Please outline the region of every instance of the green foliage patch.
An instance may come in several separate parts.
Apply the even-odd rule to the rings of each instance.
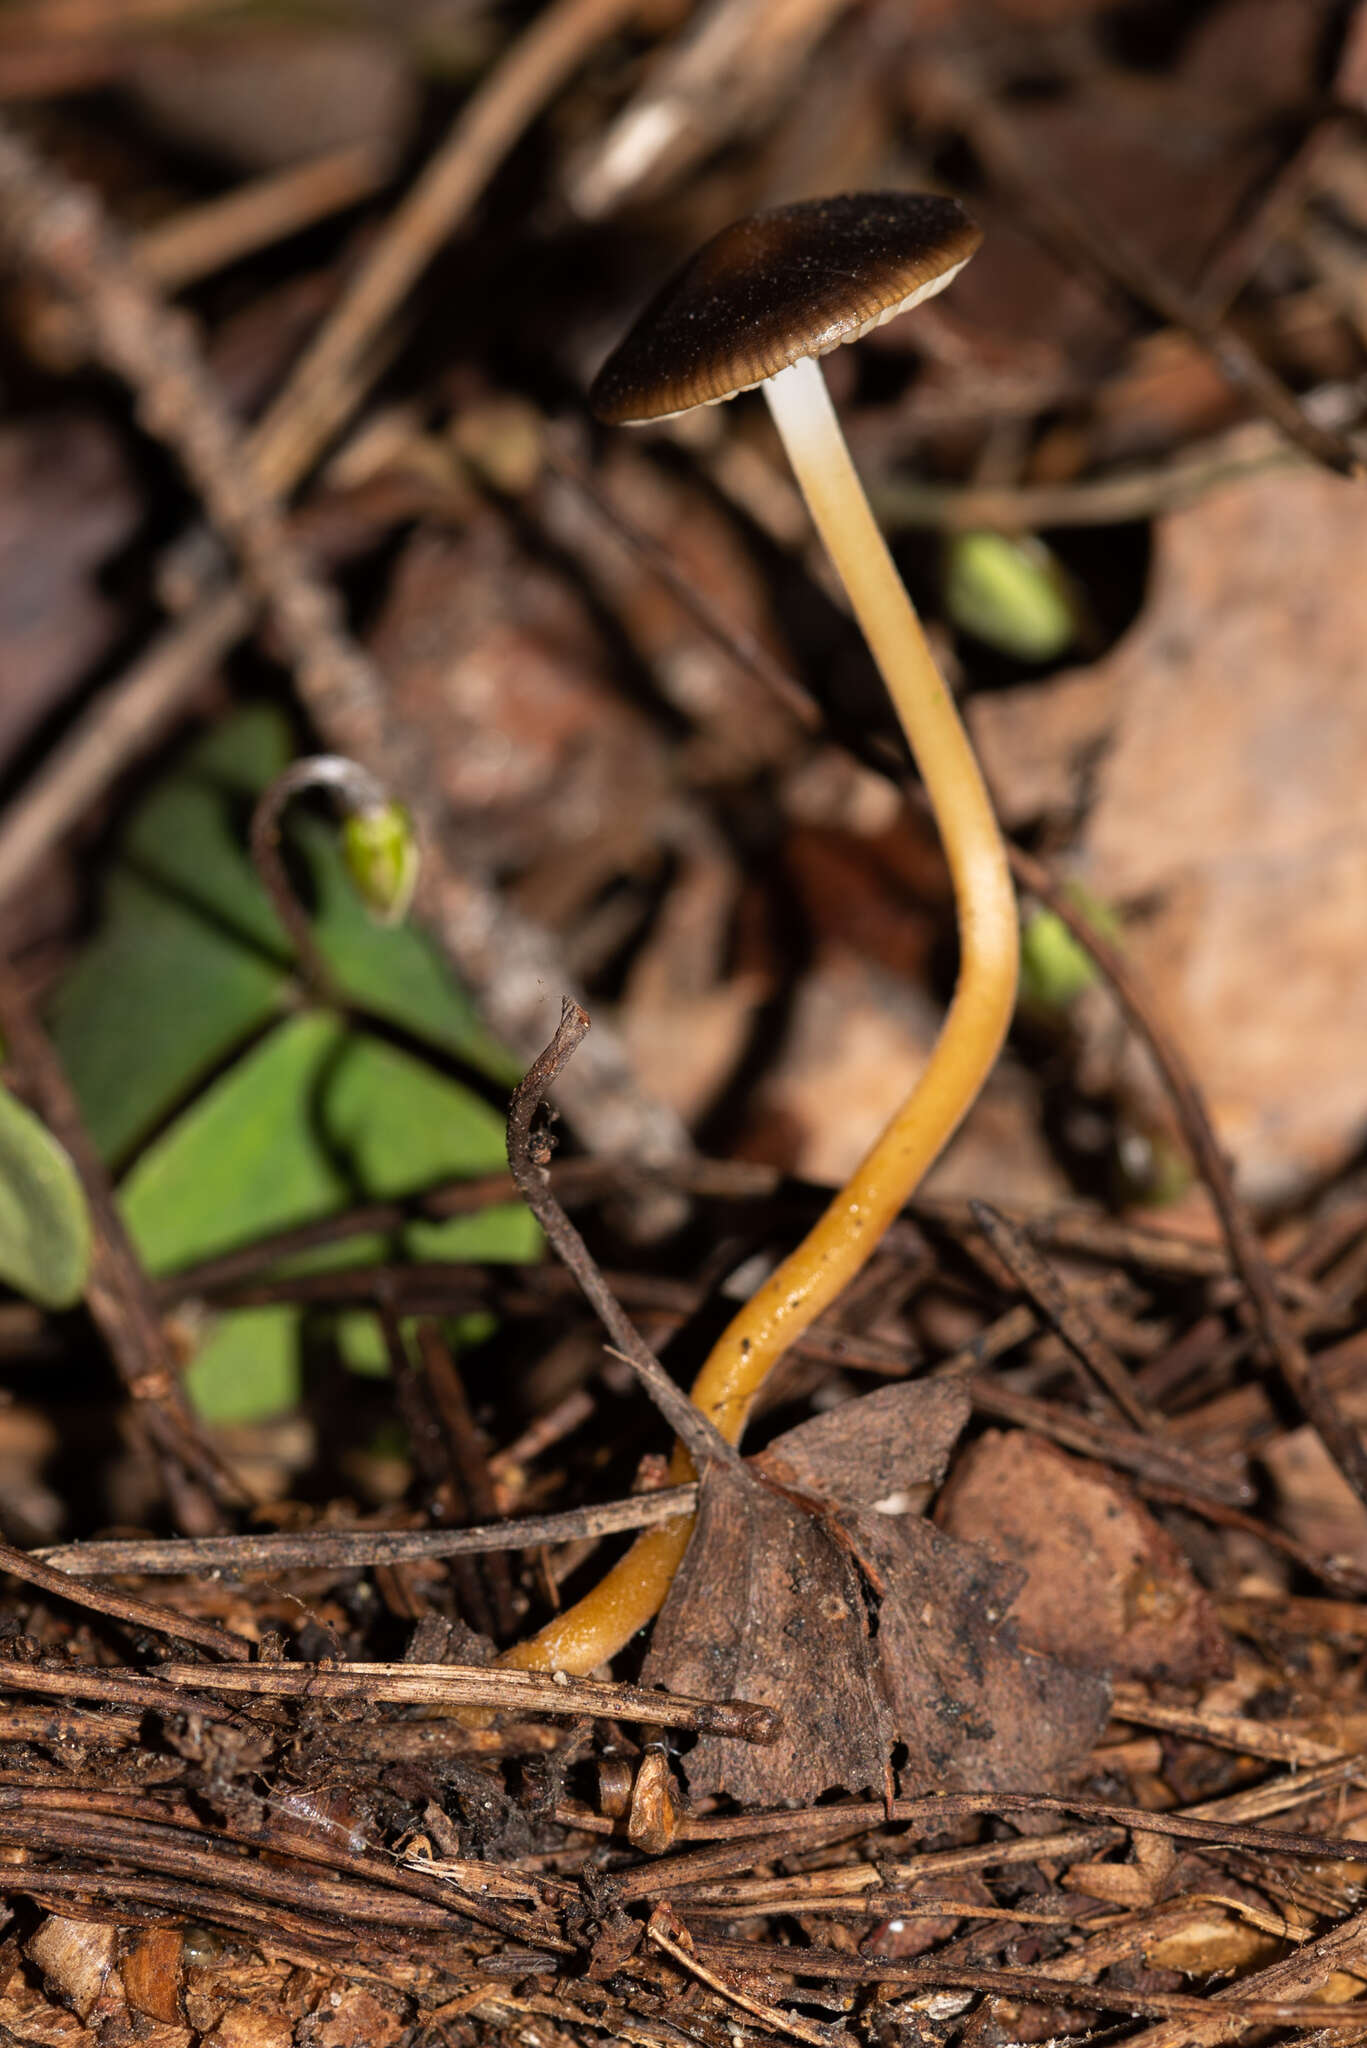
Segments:
[[[142,1258],[157,1275],[374,1199],[405,1196],[439,1180],[485,1174],[503,1164],[502,1118],[479,1091],[449,1073],[453,1060],[502,1088],[517,1074],[423,933],[377,924],[355,892],[337,828],[323,814],[295,805],[286,821],[285,850],[299,891],[313,912],[316,941],[355,1016],[304,1006],[287,942],[245,849],[254,798],[294,752],[287,722],[271,710],[251,709],[210,732],[137,808],[117,845],[103,925],[56,995],[52,1031],[95,1138],[107,1159],[125,1169],[120,1199]],[[250,1420],[288,1408],[300,1397],[302,1310],[286,1305],[227,1312],[215,1321],[188,1381],[199,1408],[213,1420]],[[537,1255],[538,1232],[519,1204],[444,1223],[413,1222],[387,1241],[354,1237],[292,1262],[291,1270],[382,1258],[527,1259]],[[371,1317],[354,1311],[334,1318],[335,1340],[359,1370],[384,1369]],[[397,1028],[412,1049],[395,1045],[360,1019]]]
[[[4,1089],[0,1087],[0,1279],[45,1308],[71,1307],[81,1296],[88,1272],[91,1241],[90,1224],[83,1191],[71,1159],[41,1121]]]

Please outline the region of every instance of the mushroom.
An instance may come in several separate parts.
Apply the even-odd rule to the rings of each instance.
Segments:
[[[706,1361],[691,1392],[729,1441],[738,1441],[751,1406],[774,1363],[858,1272],[976,1098],[999,1052],[1014,1006],[1019,952],[1017,913],[1002,840],[970,743],[866,499],[831,405],[818,358],[945,288],[977,248],[981,233],[952,198],[895,192],[841,196],[784,207],[745,219],[718,234],[663,288],[600,372],[590,392],[590,408],[609,425],[657,421],[760,385],[804,497],[893,701],[935,814],[953,880],[960,944],[958,985],[929,1063],[913,1091],[804,1239],[735,1316]],[[514,1663],[586,1672],[619,1649],[662,1603],[692,1530],[687,1519],[645,1533],[590,1594],[509,1656]],[[671,1478],[691,1476],[686,1454],[676,1449]]]

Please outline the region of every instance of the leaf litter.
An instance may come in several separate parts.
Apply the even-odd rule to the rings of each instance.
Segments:
[[[1105,1684],[1017,1646],[1008,1615],[1021,1575],[894,1505],[902,1489],[938,1483],[971,1406],[965,1387],[927,1385],[884,1389],[776,1437],[758,1460],[759,1486],[710,1469],[701,1482],[698,1530],[653,1634],[643,1674],[668,1688],[758,1699],[782,1708],[785,1732],[762,1754],[706,1736],[687,1757],[687,1776],[693,1793],[726,1793],[744,1803],[813,1802],[832,1790],[867,1792],[893,1786],[893,1751],[903,1751],[895,1782],[905,1792],[1047,1782],[1060,1763],[1087,1750],[1105,1722],[1109,1700]]]
[[[262,710],[299,648],[272,634],[157,715],[200,734],[169,766],[136,742],[52,823],[4,910],[23,993],[36,989],[155,1279],[144,1303],[201,1402],[168,1460],[156,1376],[120,1397],[93,1326],[16,1299],[1,1308],[0,1513],[11,1547],[0,1650],[0,2027],[19,2042],[229,2048],[799,2040],[992,2044],[1125,2030],[1143,2043],[1361,2032],[1364,1509],[1280,1375],[1196,1182],[1157,1219],[1134,1206],[1175,1126],[1091,972],[1029,1018],[955,1158],[838,1310],[785,1360],[754,1459],[660,1493],[662,1434],[518,1214],[496,1156],[501,1096],[530,1049],[499,1046],[425,940],[368,927],[343,882],[333,820],[303,809],[288,848],[348,1013],[318,1008],[249,870],[241,828],[259,782],[307,739]],[[298,500],[299,533],[347,590],[386,672],[395,750],[439,796],[431,860],[474,901],[490,1012],[518,973],[549,1002],[577,975],[645,1086],[701,1134],[702,1155],[599,1148],[567,1096],[573,1150],[550,1168],[643,1338],[682,1378],[744,1265],[792,1239],[917,1061],[947,988],[947,883],[929,833],[879,771],[872,684],[745,408],[664,440],[596,449],[570,401],[652,274],[751,202],[953,168],[990,232],[960,292],[832,372],[919,597],[948,637],[956,607],[930,536],[1047,537],[1080,602],[1070,673],[1030,661],[1008,620],[976,610],[954,648],[1008,815],[1090,898],[1173,1014],[1247,1185],[1280,1191],[1258,1254],[1329,1412],[1360,1433],[1365,1212],[1350,1163],[1361,1139],[1352,483],[1290,466],[1238,347],[1271,370],[1306,449],[1361,412],[1361,138],[1321,110],[1361,103],[1361,27],[1319,0],[1206,0],[1187,11],[1065,0],[791,12],[725,0],[607,27],[508,172],[444,219],[441,265],[355,377],[356,426]],[[95,181],[153,280],[180,277],[233,402],[254,411],[400,215],[414,105],[446,119],[524,49],[501,10],[399,8],[332,25],[215,20],[212,64],[194,19],[106,24],[55,0],[29,0],[0,25],[0,85],[53,156]],[[40,489],[9,494],[0,715],[20,810],[162,596],[195,623],[199,568],[160,546],[183,512],[107,392],[46,411],[80,351],[79,325],[22,280],[3,317],[40,369],[5,447]],[[607,1676],[456,1707],[459,1688],[499,1683],[491,1657],[594,1575],[621,1533],[685,1511],[698,1527],[665,1615]],[[956,1199],[985,1192],[1012,1210],[1112,1365],[1095,1385]],[[340,153],[286,168],[318,127],[318,78]],[[238,1349],[215,1406],[203,1369],[229,1329]],[[590,7],[525,9],[525,33]]]

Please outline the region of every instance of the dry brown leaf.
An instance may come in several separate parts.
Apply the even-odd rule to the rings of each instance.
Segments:
[[[899,1739],[908,1750],[899,1774],[904,1791],[1037,1787],[1050,1783],[1060,1764],[1090,1748],[1106,1722],[1110,1691],[1104,1678],[1021,1646],[1008,1612],[1018,1590],[1019,1577],[975,1544],[960,1543],[918,1518],[863,1515],[855,1523],[861,1554],[870,1558],[887,1587],[879,1609],[879,1665]]]
[[[642,541],[645,557],[576,488],[550,474],[536,504],[548,533],[578,564],[668,701],[687,722],[693,736],[684,747],[690,777],[701,783],[737,783],[794,752],[794,719],[766,684],[710,637],[651,567],[658,549],[676,577],[743,644],[752,643],[773,661],[782,661],[782,643],[775,631],[771,603],[750,552],[740,543],[735,520],[720,511],[712,494],[659,464],[632,437],[620,436],[602,454],[594,481],[601,502]]]
[[[759,1484],[747,1484],[714,1467],[704,1481],[695,1535],[654,1631],[643,1682],[720,1698],[741,1697],[778,1706],[785,1717],[777,1742],[764,1748],[703,1737],[685,1760],[691,1792],[727,1792],[743,1805],[812,1800],[831,1788],[880,1789],[893,1737],[888,1710],[876,1682],[868,1618],[859,1571],[818,1518]]]
[[[1184,1683],[1228,1673],[1231,1651],[1215,1610],[1176,1544],[1118,1477],[1101,1465],[1074,1456],[1027,1431],[988,1431],[966,1453],[936,1510],[939,1525],[954,1536],[981,1544],[1025,1575],[1013,1612],[1023,1639],[1036,1649],[1088,1668]]]
[[[912,1515],[880,1513],[869,1504],[935,1477],[942,1467],[966,1411],[962,1390],[917,1383],[891,1388],[777,1438],[760,1463],[773,1485],[749,1483],[715,1471],[704,1480],[697,1530],[653,1637],[645,1680],[712,1696],[736,1695],[778,1706],[785,1719],[778,1742],[765,1749],[704,1737],[685,1763],[692,1793],[725,1791],[742,1802],[810,1801],[831,1788],[882,1791],[895,1744],[906,1747],[899,1774],[904,1790],[1041,1784],[1066,1757],[1085,1751],[1104,1723],[1109,1699],[1104,1681],[1019,1648],[1005,1616],[1019,1578],[976,1546],[961,1544]],[[828,1515],[772,1489],[796,1474],[833,1509]]]
[[[114,435],[93,415],[71,412],[30,418],[0,431],[0,676],[0,767],[8,767],[31,734],[75,688],[84,670],[102,657],[123,625],[119,607],[98,587],[98,570],[133,533],[139,515],[128,464]]]
[[[1361,687],[1361,649],[1367,630],[1367,587],[1359,571],[1367,535],[1367,506],[1351,486],[1318,471],[1250,481],[1164,522],[1152,601],[1140,627],[1110,660],[1119,711],[1082,844],[1087,884],[1109,900],[1150,899],[1156,908],[1131,928],[1130,950],[1206,1086],[1218,1128],[1251,1191],[1269,1195],[1333,1170],[1360,1143],[1367,1120],[1367,979],[1361,973],[1362,934],[1367,925],[1367,699]]]
[[[510,525],[487,507],[459,534],[418,530],[401,553],[374,633],[372,650],[389,677],[395,718],[412,734],[415,775],[436,780],[467,859],[519,873],[534,868],[535,915],[554,925],[631,866],[654,862],[658,819],[668,799],[667,774],[659,742],[646,721],[605,684],[606,650],[587,607],[564,577],[529,559]]]
[[[884,1507],[884,1513],[902,1513],[902,1507],[890,1505],[909,1490],[941,1482],[953,1448],[969,1417],[972,1403],[965,1383],[955,1379],[892,1385],[846,1402],[787,1431],[756,1461],[772,1476],[788,1487],[838,1500],[844,1507]]]
[[[1045,818],[1068,818],[1082,801],[1084,774],[1105,740],[1116,712],[1115,691],[1104,663],[1039,683],[974,697],[967,706],[969,721],[1002,823],[1013,828]]]
[[[1159,521],[1150,595],[1137,625],[1095,669],[980,707],[975,727],[1008,816],[1019,818],[1038,803],[1060,810],[1083,796],[1079,765],[1091,758],[1091,803],[1077,849],[1076,874],[1099,898],[1132,911],[1125,933],[1127,950],[1203,1082],[1222,1142],[1235,1156],[1244,1185],[1256,1196],[1286,1195],[1346,1161],[1367,1132],[1367,977],[1360,971],[1367,907],[1367,698],[1361,686],[1361,648],[1367,636],[1367,501],[1352,485],[1310,469],[1241,481]],[[1013,755],[1031,721],[1038,721],[1017,781]],[[1136,1053],[1134,1085],[1153,1093],[1154,1084]]]
[[[298,2014],[294,1967],[282,1959],[249,1957],[239,1953],[188,1971],[183,1992],[187,2019],[195,2032],[213,2040],[215,2048],[270,2048],[269,2042],[252,2043],[251,2009],[285,2012],[290,2032]]]
[[[626,976],[621,1008],[622,1034],[644,1088],[690,1123],[702,1115],[735,1071],[760,1004],[771,994],[767,975],[749,968],[728,975],[726,957],[740,879],[728,851],[697,823],[690,832],[681,817],[672,849],[679,865],[676,877]]]
[[[202,2048],[292,2048],[295,2028],[293,2017],[283,2008],[271,2005],[242,2003],[227,2007],[215,2028],[203,2038]]]
[[[795,992],[785,1041],[762,1085],[743,1150],[818,1182],[837,1184],[847,1176],[919,1078],[938,1031],[941,1013],[923,991],[861,959],[841,943],[824,945]],[[927,1184],[939,1196],[978,1194],[989,1183],[1002,1204],[1044,1207],[1065,1197],[1068,1186],[1041,1134],[1036,1089],[1021,1069],[1009,1060],[1001,1062]]]

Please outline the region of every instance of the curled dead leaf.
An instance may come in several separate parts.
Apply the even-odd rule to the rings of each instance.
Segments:
[[[692,1793],[727,1792],[741,1802],[811,1801],[830,1789],[886,1791],[900,1745],[896,1774],[904,1790],[1037,1785],[1096,1738],[1109,1707],[1105,1680],[1019,1647],[1007,1614],[1021,1575],[910,1514],[879,1511],[878,1505],[940,1474],[968,1410],[963,1389],[929,1382],[890,1388],[780,1436],[759,1461],[766,1482],[713,1471],[703,1480],[697,1530],[655,1630],[645,1680],[712,1696],[741,1695],[779,1707],[785,1721],[777,1743],[760,1753],[736,1742],[703,1737],[684,1763]]]

